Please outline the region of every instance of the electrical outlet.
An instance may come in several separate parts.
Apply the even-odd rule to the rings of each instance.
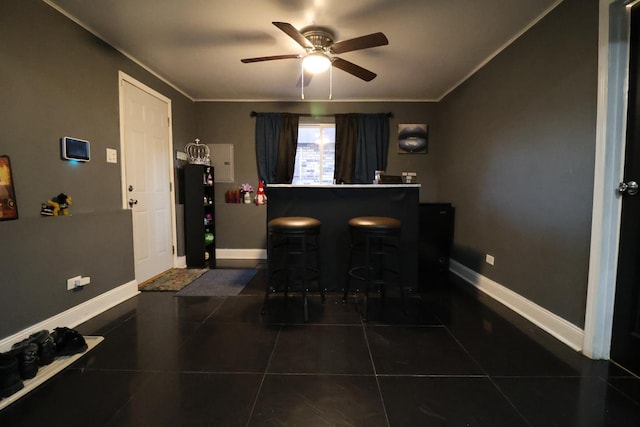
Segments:
[[[67,290],[70,290],[75,289],[81,278],[81,276],[77,276],[72,278],[67,279]]]
[[[75,276],[71,278],[67,279],[67,290],[73,290],[78,288],[82,288],[90,283],[90,277]]]
[[[485,257],[486,263],[487,263],[493,266],[495,262],[495,260],[494,256],[487,254],[486,255],[486,259]]]

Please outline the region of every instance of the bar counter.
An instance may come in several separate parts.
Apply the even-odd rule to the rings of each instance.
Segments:
[[[401,264],[403,287],[416,289],[417,285],[418,258],[417,254],[419,234],[418,229],[419,194],[420,184],[355,184],[333,185],[305,185],[271,184],[265,189],[267,196],[267,221],[281,216],[304,216],[316,218],[322,222],[320,236],[321,276],[322,286],[328,291],[341,291],[346,286],[349,257],[349,230],[348,221],[355,216],[386,216],[396,218],[402,222],[401,239]]]

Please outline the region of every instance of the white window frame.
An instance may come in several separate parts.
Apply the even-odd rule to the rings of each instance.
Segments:
[[[326,129],[333,129],[334,133],[334,138],[333,142],[335,143],[335,122],[325,118],[321,121],[309,120],[300,121],[298,126],[299,130],[304,128],[307,129],[316,129],[320,135],[323,135]],[[320,150],[321,156],[319,160],[319,176],[316,177],[317,181],[310,185],[331,185],[333,183],[333,179],[328,182],[323,182],[322,179],[323,169],[325,159],[322,154],[324,151],[324,141],[320,137]],[[308,183],[304,183],[296,182],[297,178],[294,174],[293,185],[309,185]],[[296,153],[296,163],[298,160],[298,153]]]

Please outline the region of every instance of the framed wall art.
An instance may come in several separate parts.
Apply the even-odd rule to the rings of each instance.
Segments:
[[[398,124],[398,153],[417,154],[426,154],[428,147],[428,124]]]
[[[18,219],[18,214],[16,201],[9,156],[5,155],[0,155],[0,221]]]

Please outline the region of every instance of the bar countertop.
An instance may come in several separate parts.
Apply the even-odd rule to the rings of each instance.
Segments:
[[[313,185],[297,184],[267,184],[267,188],[321,188],[331,189],[344,188],[412,188],[420,188],[421,185],[418,183],[404,184],[341,184],[321,185],[317,184]]]

